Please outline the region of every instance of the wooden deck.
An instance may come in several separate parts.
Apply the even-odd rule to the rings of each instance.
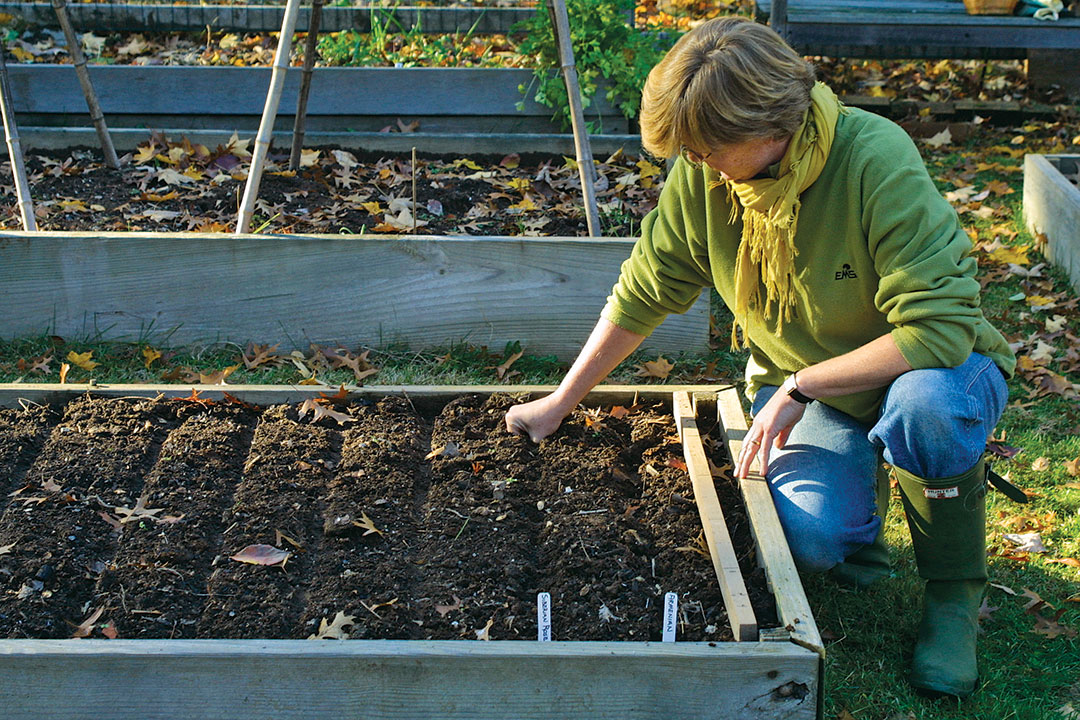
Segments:
[[[755,0],[755,18],[768,22],[799,51],[809,54],[843,56],[949,58],[1026,57],[1029,50],[1080,50],[1080,17],[1062,17],[1057,21],[1042,21],[1020,16],[968,16],[961,0],[882,0],[878,2],[853,0]]]

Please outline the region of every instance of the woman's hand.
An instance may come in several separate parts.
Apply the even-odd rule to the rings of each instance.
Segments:
[[[745,478],[755,457],[761,456],[761,474],[765,475],[768,468],[770,447],[783,448],[791,431],[804,414],[806,406],[788,396],[782,389],[778,389],[762,409],[758,412],[745,436],[741,450],[735,464],[737,477]]]
[[[512,407],[506,414],[505,419],[507,431],[516,435],[526,435],[536,444],[559,428],[562,421],[572,408],[565,410],[565,405],[560,402],[555,393],[540,399]]]

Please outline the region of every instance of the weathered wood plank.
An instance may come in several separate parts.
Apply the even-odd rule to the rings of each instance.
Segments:
[[[378,720],[392,718],[527,718],[582,717],[619,720],[685,718],[746,718],[806,720],[814,719],[819,686],[816,655],[789,643],[668,643],[401,641],[312,642],[308,641],[60,641],[0,640],[0,699],[6,720],[65,720],[106,717],[121,720],[155,717],[212,719],[273,717],[279,720],[321,718]]]
[[[847,45],[917,45],[949,47],[1073,49],[1080,47],[1080,18],[1064,18],[1051,24],[1029,18],[1008,16],[1005,24],[996,16],[977,16],[919,15],[916,23],[909,15],[897,13],[869,13],[862,14],[830,12],[804,14],[788,11],[788,33],[793,43],[841,43]]]
[[[1026,225],[1033,236],[1042,233],[1047,237],[1046,254],[1051,261],[1059,266],[1068,274],[1073,288],[1080,294],[1080,189],[1062,175],[1062,170],[1076,176],[1080,165],[1080,155],[1066,155],[1048,156],[1030,154],[1025,156],[1024,171],[1023,206]]]
[[[313,75],[307,114],[314,116],[384,115],[411,116],[504,115],[551,116],[551,110],[522,95],[517,86],[529,85],[534,73],[527,69],[477,68],[317,68]],[[89,71],[105,115],[133,114],[150,115],[189,114],[196,111],[208,115],[261,115],[263,99],[269,86],[271,69],[263,67],[89,66]],[[85,113],[85,102],[72,65],[14,64],[9,67],[15,108],[18,113]],[[294,114],[302,68],[289,69],[278,114]],[[617,117],[621,114],[607,102],[604,92],[598,92],[587,114]],[[517,110],[517,103],[524,101],[522,110]]]
[[[174,31],[238,30],[251,32],[280,30],[284,6],[234,5],[127,5],[97,2],[72,4],[68,10],[74,26],[81,31]],[[416,28],[425,33],[507,33],[515,23],[528,19],[537,11],[532,7],[418,7],[401,6],[381,8],[361,7],[324,7],[320,29],[325,32],[348,30],[370,33],[373,13],[378,23],[387,25],[394,31],[405,31]],[[0,2],[0,12],[20,17],[32,26],[57,27],[57,19],[51,3]],[[306,31],[310,23],[310,7],[302,7],[299,12],[296,28],[298,32]]]
[[[757,641],[757,623],[717,495],[706,455],[702,446],[694,409],[688,393],[684,391],[675,391],[672,396],[673,412],[683,446],[685,458],[702,524],[734,637],[738,641]]]
[[[747,478],[740,480],[740,486],[750,519],[759,554],[775,596],[780,617],[791,635],[793,641],[823,655],[824,647],[776,512],[767,482],[761,473],[759,460],[755,460]],[[729,387],[717,393],[717,413],[731,457],[737,459],[748,427],[736,387]]]
[[[297,235],[276,236],[169,233],[18,233],[0,233],[0,287],[3,291],[0,337],[35,335],[48,331],[72,338],[101,333],[117,339],[168,333],[170,343],[212,343],[226,341],[295,344],[342,342],[380,346],[399,340],[417,348],[461,341],[496,348],[517,340],[531,352],[573,358],[587,338],[634,242],[630,239]],[[705,349],[708,335],[708,297],[706,293],[686,315],[669,317],[647,343],[668,352]]]

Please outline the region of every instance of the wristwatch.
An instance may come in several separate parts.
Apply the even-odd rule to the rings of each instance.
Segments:
[[[782,386],[784,392],[795,401],[805,405],[811,403],[814,399],[804,394],[799,390],[797,380],[797,371],[786,378]]]

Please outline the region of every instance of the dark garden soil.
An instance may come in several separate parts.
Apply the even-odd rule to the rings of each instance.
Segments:
[[[539,445],[505,432],[502,422],[513,397],[460,396],[436,413],[418,413],[408,398],[348,402],[334,409],[354,419],[314,418],[303,405],[253,406],[188,400],[80,398],[56,409],[0,410],[0,598],[0,638],[114,637],[131,638],[306,638],[310,636],[403,639],[535,639],[537,592],[551,593],[555,640],[660,640],[662,596],[673,591],[680,596],[679,640],[732,639],[711,562],[702,550],[700,523],[672,418],[657,404],[575,411],[558,432]],[[760,624],[776,625],[772,599],[755,564],[748,524],[734,483],[720,475],[717,486]],[[253,564],[232,558],[254,544],[277,554],[269,564]],[[723,466],[722,443],[712,441],[713,460]]]
[[[261,185],[251,230],[264,233],[411,234],[424,234],[571,236],[588,235],[577,165],[562,156],[536,155],[474,156],[420,155],[416,166],[416,205],[412,204],[413,167],[410,155],[348,151],[330,147],[313,148],[298,172],[288,171],[288,147],[271,151]],[[28,181],[39,230],[57,231],[97,231],[226,232],[234,229],[249,164],[248,139],[210,148],[155,134],[136,153],[124,157],[120,170],[105,168],[98,149],[75,149],[58,152],[33,151],[26,158]],[[598,198],[605,236],[633,236],[645,214],[655,206],[662,183],[660,167],[636,156],[617,153],[598,164]],[[22,228],[9,162],[0,163],[0,228]]]

